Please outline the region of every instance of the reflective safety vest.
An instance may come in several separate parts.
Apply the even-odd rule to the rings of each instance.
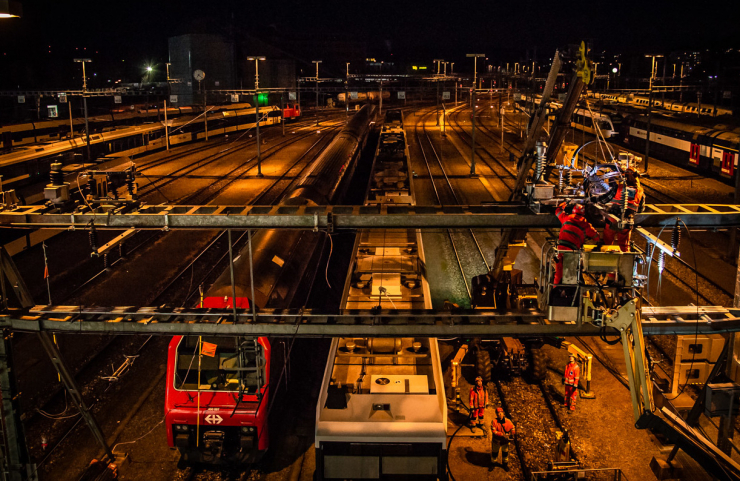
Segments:
[[[514,435],[516,431],[515,432],[515,427],[511,421],[507,417],[503,421],[499,421],[498,417],[493,419],[491,426],[491,430],[494,437],[502,438],[506,440],[506,435],[509,434]]]
[[[577,387],[579,383],[580,369],[577,363],[570,363],[566,364],[564,376],[566,385]]]
[[[564,250],[581,250],[587,238],[598,241],[600,235],[587,220],[584,216],[576,214],[566,214],[563,203],[556,209],[556,214],[562,225],[557,244],[559,249]]]
[[[620,213],[623,206],[623,201],[626,189],[626,194],[628,203],[627,208],[627,215],[641,212],[644,209],[645,199],[644,191],[638,178],[635,187],[628,186],[621,182],[613,184],[609,191],[595,198],[597,202],[607,204],[613,212],[616,208]]]
[[[613,199],[609,204],[611,206],[617,206],[621,208],[623,205],[623,201],[625,194],[627,197],[627,208],[632,214],[639,212],[642,207],[641,205],[644,201],[644,191],[638,179],[636,187],[632,187],[622,183],[619,183],[616,193]]]
[[[485,388],[481,387],[479,390],[475,385],[470,391],[469,401],[471,409],[477,409],[484,408],[488,403],[488,394]]]

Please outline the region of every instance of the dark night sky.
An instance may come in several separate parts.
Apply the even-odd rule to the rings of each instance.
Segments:
[[[592,40],[595,51],[632,53],[659,52],[688,49],[740,47],[740,2],[734,0],[697,2],[688,8],[682,2],[625,0],[621,2],[579,2],[510,1],[506,2],[404,2],[381,0],[370,2],[333,1],[315,2],[291,0],[266,2],[182,0],[177,1],[137,0],[118,2],[95,0],[77,0],[70,2],[55,0],[23,0],[24,18],[0,22],[0,61],[14,61],[15,69],[10,75],[18,75],[18,58],[28,59],[29,64],[53,65],[62,62],[69,63],[74,56],[91,55],[101,68],[119,62],[132,68],[149,60],[162,62],[166,60],[166,37],[196,31],[228,34],[231,16],[237,29],[258,36],[270,27],[283,31],[352,33],[367,38],[370,55],[387,59],[392,51],[396,59],[426,60],[438,57],[456,61],[456,71],[465,64],[464,53],[486,53],[493,62],[522,60],[528,49],[537,48],[539,58],[549,58],[556,47],[586,39]]]

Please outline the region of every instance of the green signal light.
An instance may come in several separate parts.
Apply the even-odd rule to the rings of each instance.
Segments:
[[[268,105],[268,94],[266,93],[259,93],[257,97],[259,105],[261,106],[265,106]]]

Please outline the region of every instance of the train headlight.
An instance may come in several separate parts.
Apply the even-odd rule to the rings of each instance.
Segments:
[[[188,431],[188,426],[186,425],[174,425],[175,432],[176,431],[180,432],[184,432]]]
[[[252,426],[243,426],[240,430],[244,433],[251,433],[255,432],[256,428]]]

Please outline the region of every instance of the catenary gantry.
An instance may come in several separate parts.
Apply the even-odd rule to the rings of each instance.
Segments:
[[[550,213],[539,213],[520,203],[498,203],[472,206],[451,205],[447,206],[305,206],[185,205],[152,205],[132,206],[124,204],[101,205],[94,213],[87,209],[65,212],[43,206],[21,206],[0,211],[0,228],[25,228],[86,229],[93,223],[96,228],[121,229],[302,229],[335,230],[403,228],[458,228],[489,229],[512,228],[527,229],[560,228],[560,221]],[[718,228],[740,226],[740,205],[714,204],[648,204],[644,213],[635,215],[635,224],[644,227],[674,226],[679,221],[687,227]]]

